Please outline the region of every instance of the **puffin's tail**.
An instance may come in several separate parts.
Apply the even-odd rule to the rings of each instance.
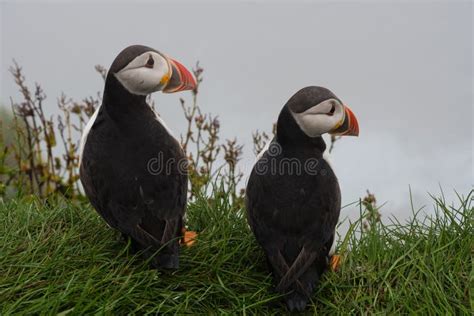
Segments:
[[[304,310],[312,294],[315,287],[319,282],[321,276],[324,272],[327,266],[326,256],[321,256],[312,251],[308,251],[304,246],[290,266],[287,262],[283,255],[278,250],[274,256],[268,257],[269,263],[271,263],[277,282],[276,290],[278,293],[285,294],[285,299],[288,309],[291,311],[295,310],[300,311]]]
[[[153,268],[160,269],[178,269],[179,267],[179,254],[177,253],[159,253],[153,257],[151,261],[151,265]]]
[[[149,247],[144,247],[138,242],[131,237],[126,235],[127,234],[122,234],[125,240],[130,240],[131,244],[131,248],[132,253],[136,253],[141,252],[145,258],[149,258],[151,267],[155,269],[179,269],[179,249],[178,242],[175,241],[176,245],[168,245],[168,247],[164,247],[160,248],[148,246]]]
[[[126,233],[123,233],[123,235],[130,238],[132,249],[136,252],[141,252],[144,257],[148,259],[152,268],[161,269],[177,269],[179,266],[179,240],[182,238],[181,233],[181,227],[180,222],[176,221],[172,222],[171,221],[160,223],[156,221],[152,227],[146,227],[150,223],[145,223],[142,225],[136,225]],[[149,231],[153,232],[153,234],[148,232]]]
[[[303,312],[306,307],[308,303],[309,299],[308,297],[297,292],[294,292],[286,295],[285,300],[287,307],[290,312],[294,311]]]
[[[289,311],[293,311],[295,310],[300,312],[305,309],[312,295],[314,290],[319,283],[319,281],[325,269],[325,265],[321,265],[317,258],[314,263],[308,269],[299,279],[289,286],[285,292],[287,293],[285,296],[285,302]]]

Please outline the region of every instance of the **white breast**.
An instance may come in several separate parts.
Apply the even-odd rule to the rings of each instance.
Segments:
[[[259,161],[257,160],[260,160],[264,154],[269,148],[270,145],[272,141],[270,140],[269,140],[258,154],[256,158],[256,159],[255,163]]]
[[[88,135],[98,115],[98,114],[100,107],[99,105],[85,127],[81,138],[79,149],[79,167],[81,164],[82,160],[82,156],[85,144],[87,140]]]
[[[334,239],[329,252],[329,256],[331,256],[335,254],[336,246],[336,239],[337,235],[336,234],[336,229],[334,232]]]
[[[153,111],[158,122],[163,126],[170,136],[171,136],[177,140],[175,136],[174,136],[172,131],[168,128],[166,124],[157,112],[152,108]]]
[[[331,168],[332,169],[334,170],[331,160],[331,157],[328,149],[326,149],[323,153],[323,158],[328,164]]]

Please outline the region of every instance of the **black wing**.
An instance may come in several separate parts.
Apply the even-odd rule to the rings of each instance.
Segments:
[[[308,297],[326,266],[326,260],[333,238],[340,211],[340,196],[339,187],[335,176],[327,163],[323,161],[319,164],[319,172],[324,168],[327,173],[312,176],[305,174],[259,174],[254,167],[248,183],[246,193],[246,204],[248,212],[248,220],[257,240],[263,248],[274,273],[276,284],[276,288],[279,292],[286,293],[289,289],[293,289],[303,297]]]
[[[247,185],[246,194],[246,202],[249,223],[262,246],[268,243],[276,244],[275,236],[282,236],[281,242],[290,239],[296,239],[303,246],[318,249],[332,238],[339,217],[341,200],[337,179],[327,163],[321,162],[319,168],[326,170],[324,175],[308,175],[262,174],[257,172],[255,167],[252,172]]]
[[[80,171],[81,179],[86,194],[94,207],[110,226],[131,237],[143,248],[151,247],[154,251],[169,243],[174,244],[172,248],[176,251],[177,239],[181,236],[182,220],[185,210],[187,194],[187,174],[178,169],[178,162],[185,156],[177,141],[168,135],[159,135],[153,138],[161,140],[159,146],[134,140],[120,139],[113,133],[105,134],[92,130],[84,147]],[[149,162],[159,158],[165,161],[169,161],[173,158],[175,163],[165,170],[158,171],[150,169]]]

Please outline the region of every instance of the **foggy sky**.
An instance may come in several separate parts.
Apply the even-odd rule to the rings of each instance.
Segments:
[[[427,213],[432,209],[428,192],[437,194],[441,185],[449,201],[454,199],[454,190],[466,194],[473,185],[473,119],[472,6],[470,2],[433,3],[361,2],[332,3],[284,2],[277,3],[249,2],[157,3],[81,3],[73,1],[63,5],[55,2],[29,3],[2,2],[1,7],[1,64],[0,103],[9,105],[9,96],[18,99],[19,95],[8,70],[13,57],[21,64],[29,82],[40,82],[48,96],[47,109],[52,112],[56,107],[56,99],[62,91],[76,100],[103,90],[103,81],[92,68],[98,63],[108,67],[120,50],[131,44],[144,44],[155,48],[175,58],[191,68],[198,59],[205,70],[199,101],[202,110],[220,116],[223,139],[236,136],[245,146],[245,157],[240,166],[247,177],[254,159],[251,142],[251,132],[257,129],[269,131],[281,108],[293,93],[307,85],[320,85],[329,88],[353,110],[359,121],[360,137],[343,139],[337,143],[331,159],[341,185],[344,204],[357,200],[368,188],[375,193],[380,203],[387,202],[382,211],[384,217],[394,214],[401,217],[409,214],[409,186],[413,192],[415,207],[428,206]],[[184,131],[184,121],[178,100],[183,94],[166,95],[156,94],[155,98],[160,114],[177,136]],[[345,210],[343,216],[355,210]]]

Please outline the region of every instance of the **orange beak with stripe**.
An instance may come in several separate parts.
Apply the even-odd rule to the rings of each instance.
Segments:
[[[177,61],[169,57],[166,57],[170,67],[170,72],[166,81],[165,86],[161,92],[167,93],[171,93],[188,90],[192,90],[196,89],[196,81],[193,75],[187,68]]]
[[[346,136],[358,136],[359,134],[359,127],[358,122],[356,117],[350,108],[345,105],[344,106],[344,112],[345,114],[342,120],[335,126],[333,130],[329,132],[329,133],[333,135]]]

